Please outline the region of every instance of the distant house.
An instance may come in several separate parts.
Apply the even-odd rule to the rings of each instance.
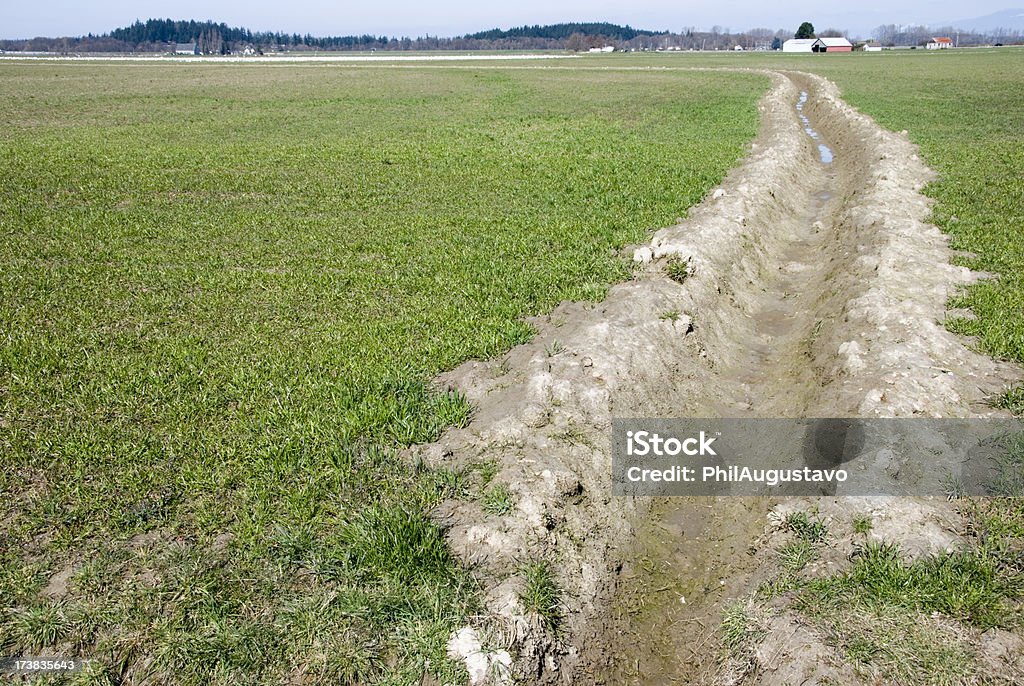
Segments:
[[[812,48],[812,52],[826,52],[830,53],[837,52],[852,52],[852,43],[844,37],[824,37],[813,40]]]
[[[785,40],[782,46],[782,52],[803,52],[808,53],[812,52],[812,47],[815,43],[817,39],[794,39]]]
[[[602,47],[593,47],[588,50],[589,53],[609,53],[614,52],[615,49],[614,46],[606,46]]]
[[[197,43],[193,42],[194,43],[179,43],[175,44],[175,54],[180,55],[199,55],[201,54]]]
[[[947,37],[932,37],[930,42],[926,43],[926,49],[930,50],[945,49],[953,47],[953,42],[951,38]]]

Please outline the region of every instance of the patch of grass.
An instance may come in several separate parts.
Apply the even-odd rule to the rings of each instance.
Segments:
[[[738,601],[732,603],[726,607],[723,613],[720,628],[723,645],[732,657],[740,659],[748,658],[751,646],[755,644],[765,636],[766,632],[753,615],[753,606],[748,602]]]
[[[659,315],[659,319],[665,321],[669,321],[674,324],[678,321],[681,315],[682,314],[680,310],[674,310],[676,309],[663,312]]]
[[[1018,387],[1008,391],[993,404],[997,407],[1009,411],[1017,416],[1024,416],[1024,387]]]
[[[883,680],[890,683],[911,684],[955,684],[967,682],[978,670],[971,648],[951,629],[937,623],[926,615],[899,612],[877,613],[841,612],[827,621],[830,637],[864,678],[872,682]]]
[[[477,472],[484,486],[488,485],[494,478],[497,474],[500,468],[499,463],[495,460],[489,460],[473,465]]]
[[[514,497],[509,487],[505,484],[497,484],[492,486],[486,491],[481,499],[481,505],[484,511],[496,515],[505,515],[511,512],[514,507]]]
[[[667,260],[664,268],[666,276],[677,283],[683,283],[690,276],[690,268],[688,262],[678,257],[672,257]]]
[[[988,489],[991,495],[998,497],[1015,498],[1024,497],[1024,433],[1010,433],[999,438],[998,444],[1001,449],[996,460],[996,475]]]
[[[802,570],[806,565],[817,557],[817,552],[813,544],[808,541],[801,539],[796,540],[784,545],[778,550],[778,554],[783,567],[785,571],[791,574],[795,574]]]
[[[785,524],[787,529],[792,532],[801,540],[808,543],[813,544],[824,542],[828,535],[828,526],[816,516],[813,519],[807,512],[799,511],[795,511],[786,516]]]
[[[810,614],[820,617],[839,607],[860,607],[877,610],[900,608],[907,611],[930,613],[935,612],[984,629],[999,626],[1010,626],[1018,620],[1015,604],[1024,592],[1024,578],[1008,578],[1001,574],[993,560],[971,552],[959,552],[924,558],[908,563],[901,561],[897,545],[869,541],[861,547],[850,570],[833,577],[810,581],[797,599],[797,607]]]
[[[575,425],[571,425],[563,431],[552,434],[551,438],[568,445],[575,446],[581,445],[593,448],[593,444],[585,432],[581,427]]]
[[[524,579],[524,584],[520,594],[520,599],[526,611],[540,616],[549,631],[557,631],[561,617],[560,593],[555,582],[548,563],[541,561],[534,561],[521,565],[520,572]]]
[[[857,515],[853,521],[853,529],[855,534],[862,536],[869,534],[873,527],[873,523],[871,517],[866,515]]]
[[[545,345],[545,351],[548,357],[554,357],[566,351],[565,346],[559,341],[556,339]]]

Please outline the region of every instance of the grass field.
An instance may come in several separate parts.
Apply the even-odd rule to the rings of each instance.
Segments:
[[[563,299],[600,299],[607,285],[630,274],[617,250],[681,216],[739,159],[757,127],[756,100],[768,84],[763,76],[487,68],[459,69],[321,65],[201,66],[0,63],[0,407],[0,608],[0,653],[73,654],[98,657],[93,681],[201,684],[341,682],[418,683],[426,672],[449,679],[459,668],[444,657],[445,640],[477,607],[473,579],[454,563],[425,511],[442,497],[475,497],[462,473],[421,471],[396,459],[395,447],[434,438],[444,427],[465,422],[472,409],[456,394],[429,387],[431,376],[468,358],[492,356],[532,335],[521,317],[547,310]]]

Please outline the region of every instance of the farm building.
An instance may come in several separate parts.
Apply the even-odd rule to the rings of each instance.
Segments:
[[[180,55],[197,55],[201,54],[197,43],[176,43],[174,53]]]
[[[787,40],[783,43],[782,50],[784,52],[812,52],[812,47],[815,43],[817,39],[794,39],[796,38]]]
[[[827,37],[825,38],[801,39],[791,39],[784,42],[782,48],[783,52],[802,52],[807,53],[812,52],[816,53],[823,52],[852,52],[852,44],[846,38],[840,37]]]
[[[843,37],[825,37],[816,39],[812,46],[812,52],[852,52],[852,45],[850,41]]]
[[[926,43],[926,48],[929,50],[945,49],[953,47],[953,42],[951,38],[947,37],[932,37],[930,42]]]

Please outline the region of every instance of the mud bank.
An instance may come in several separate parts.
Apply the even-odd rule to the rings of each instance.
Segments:
[[[714,634],[722,604],[756,587],[764,561],[758,553],[772,534],[770,510],[782,506],[765,499],[683,499],[659,502],[610,496],[610,425],[612,416],[972,416],[992,413],[986,401],[1021,373],[975,353],[942,327],[947,298],[977,276],[950,263],[946,237],[926,221],[930,203],[919,191],[932,176],[904,135],[887,132],[842,102],[833,83],[808,74],[765,72],[773,86],[761,101],[762,127],[747,159],[680,224],[662,230],[634,253],[640,268],[633,281],[615,286],[600,304],[564,303],[537,322],[538,337],[495,361],[466,363],[438,381],[464,392],[477,409],[469,427],[448,432],[435,444],[414,448],[413,457],[434,466],[495,464],[494,482],[508,485],[516,504],[508,515],[487,514],[478,502],[448,501],[435,514],[456,553],[485,583],[487,615],[474,629],[483,651],[510,650],[512,676],[528,683],[693,681],[710,667],[691,652]],[[562,594],[558,637],[521,603],[523,561],[547,560]],[[956,525],[946,503],[920,502],[911,514],[894,511],[893,536],[914,536],[912,522],[943,520],[943,531]],[[685,263],[688,276],[680,282],[665,275],[667,263]],[[916,545],[922,552],[953,543],[939,535]],[[640,649],[635,638],[655,632],[666,639]],[[818,145],[826,144],[835,157],[823,164]],[[801,113],[820,138],[806,135]],[[487,678],[503,679],[504,661]],[[833,499],[838,518],[846,510],[841,499]]]

